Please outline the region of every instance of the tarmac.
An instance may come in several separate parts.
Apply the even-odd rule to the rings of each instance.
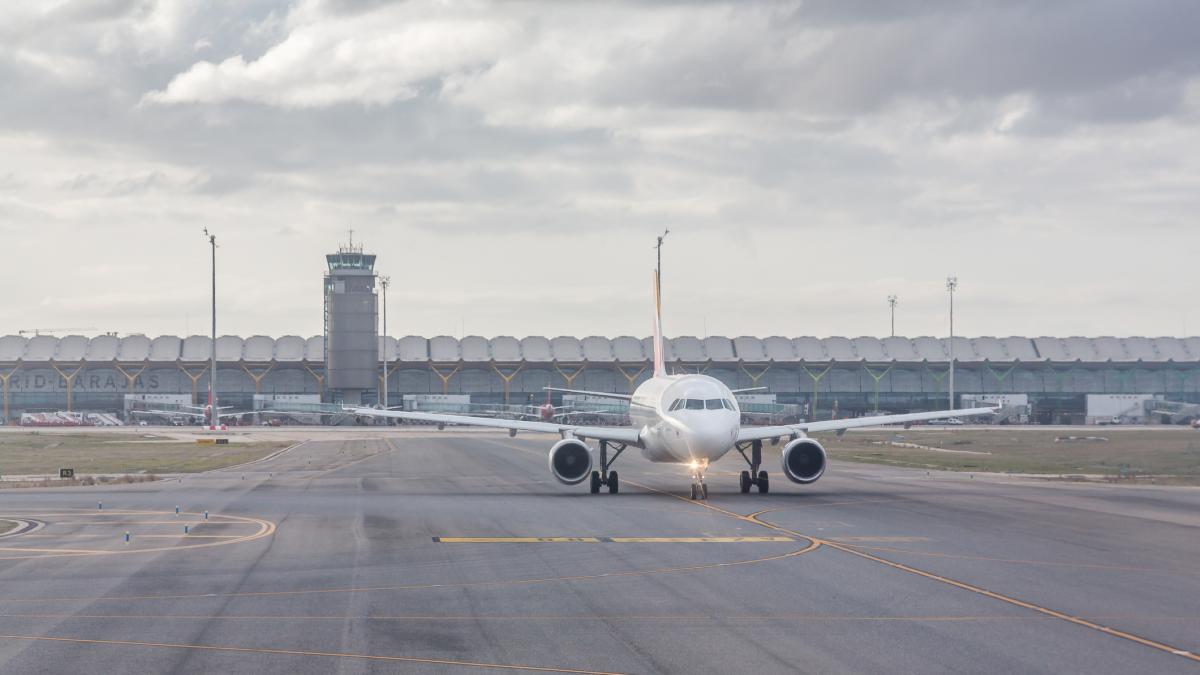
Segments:
[[[321,434],[263,462],[166,481],[121,486],[7,490],[1,494],[0,577],[0,673],[316,673],[431,672],[687,673],[1198,672],[1200,661],[1200,489],[1045,482],[837,463],[813,486],[790,485],[778,469],[777,448],[767,453],[771,494],[738,494],[736,452],[710,468],[708,502],[687,500],[689,478],[680,467],[650,464],[630,449],[615,465],[623,483],[620,494],[589,495],[585,486],[559,485],[547,471],[548,436],[410,431],[342,436]]]

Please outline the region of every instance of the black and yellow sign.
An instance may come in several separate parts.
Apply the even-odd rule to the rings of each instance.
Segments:
[[[75,474],[75,470],[72,468],[60,468],[59,473],[60,479],[70,479],[74,478]]]
[[[228,438],[197,438],[195,442],[202,445],[226,445],[230,442]]]

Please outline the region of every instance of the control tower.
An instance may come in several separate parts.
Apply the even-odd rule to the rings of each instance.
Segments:
[[[377,318],[378,304],[375,289],[375,254],[365,254],[362,245],[354,246],[352,230],[349,244],[326,256],[327,270],[324,279],[324,319],[325,401],[355,405],[375,401],[379,371]]]

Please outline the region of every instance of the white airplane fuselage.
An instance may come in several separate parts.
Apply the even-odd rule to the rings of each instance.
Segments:
[[[720,458],[733,448],[739,432],[741,413],[735,398],[729,388],[717,379],[703,375],[671,375],[651,378],[636,389],[630,401],[630,422],[642,432],[642,456],[653,462],[698,463],[704,466]]]

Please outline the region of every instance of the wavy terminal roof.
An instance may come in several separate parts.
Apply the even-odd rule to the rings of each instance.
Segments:
[[[681,337],[667,340],[667,361],[691,362],[765,363],[770,362],[829,362],[910,363],[948,361],[950,339],[929,337],[850,337]],[[649,360],[650,338],[620,337],[494,337],[408,336],[400,338],[380,337],[380,346],[389,360],[404,362],[498,362],[623,363]],[[1179,338],[1167,337],[1045,337],[954,338],[955,357],[959,362],[1170,363],[1200,363],[1200,337]],[[60,337],[44,335],[29,337],[12,335],[0,337],[0,362],[203,362],[211,357],[211,340],[205,336],[68,336]],[[218,361],[262,363],[317,362],[323,361],[323,337],[222,336],[216,340]]]

